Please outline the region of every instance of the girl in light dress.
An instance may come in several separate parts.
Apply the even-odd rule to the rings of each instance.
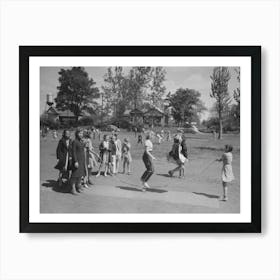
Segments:
[[[98,156],[94,151],[91,138],[92,136],[92,135],[90,131],[86,131],[84,134],[84,138],[85,154],[86,163],[87,171],[86,177],[84,179],[84,187],[88,188],[87,184],[93,185],[93,182],[91,177],[93,168],[97,166],[97,162],[95,158],[95,157],[99,157]]]
[[[128,175],[132,174],[131,173],[130,164],[131,166],[132,159],[130,150],[131,148],[131,144],[129,142],[128,138],[125,138],[123,143],[122,146],[122,151],[123,169],[123,173],[124,175],[127,168],[128,172]]]
[[[234,176],[232,168],[232,162],[233,158],[232,153],[233,147],[230,145],[225,145],[225,151],[221,158],[219,159],[217,159],[217,161],[221,161],[223,162],[222,173],[222,178],[223,194],[224,195],[219,198],[223,201],[227,201],[228,199],[228,183],[230,183],[233,179],[234,181]]]

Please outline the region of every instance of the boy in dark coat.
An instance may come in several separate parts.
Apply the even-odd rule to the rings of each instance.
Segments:
[[[69,130],[64,130],[63,133],[62,137],[59,142],[56,151],[57,158],[58,162],[54,168],[59,170],[59,175],[58,182],[59,186],[62,186],[63,181],[61,180],[66,177],[68,181],[70,177],[71,164],[72,158],[72,142],[70,138],[70,134]]]
[[[71,193],[75,195],[78,193],[76,192],[81,192],[81,185],[80,187],[82,177],[86,177],[86,167],[85,150],[82,137],[83,137],[83,131],[79,129],[78,129],[75,134],[76,138],[73,142],[72,147],[72,163],[73,161],[71,180]]]

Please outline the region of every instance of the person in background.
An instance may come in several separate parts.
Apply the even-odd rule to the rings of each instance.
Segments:
[[[233,179],[234,181],[234,176],[232,168],[232,163],[233,157],[232,153],[233,147],[230,145],[225,145],[225,151],[221,158],[216,160],[217,161],[221,161],[223,162],[222,173],[222,178],[223,194],[224,195],[219,198],[223,201],[227,201],[228,199],[228,185]]]
[[[154,172],[153,160],[155,160],[155,158],[152,154],[153,146],[152,142],[150,139],[150,135],[149,133],[146,137],[145,143],[144,144],[145,148],[142,159],[146,168],[146,169],[142,176],[141,177],[141,181],[143,185],[142,190],[143,191],[147,191],[145,190],[150,188],[150,187],[147,182],[151,177]]]
[[[94,184],[91,175],[92,177],[92,171],[95,166],[97,166],[97,163],[95,159],[95,155],[96,155],[94,151],[91,138],[92,138],[92,134],[91,131],[87,131],[84,135],[84,139],[85,155],[87,171],[87,173],[84,182],[86,187],[88,183],[89,184],[92,185]]]
[[[83,138],[83,132],[81,129],[77,129],[75,133],[75,137],[76,137],[72,144],[72,162],[73,162],[71,178],[71,193],[75,195],[82,191],[81,182],[82,178],[86,176],[86,164],[84,147]]]
[[[110,170],[111,174],[115,175],[116,173],[116,146],[115,141],[116,143],[116,138],[114,134],[111,137],[109,145],[109,160]]]
[[[131,144],[129,142],[128,138],[125,138],[122,146],[122,150],[123,168],[123,173],[124,175],[127,168],[128,172],[128,175],[132,174],[131,173],[131,165],[132,159],[130,150],[131,148]]]
[[[104,176],[106,177],[108,172],[109,173],[110,173],[109,166],[109,161],[110,151],[109,140],[110,140],[108,135],[105,134],[101,143],[99,147],[100,153],[101,162],[99,168],[98,172],[96,176],[96,177],[100,176],[101,170],[104,165]]]
[[[122,145],[121,141],[118,137],[118,134],[113,135],[115,136],[115,140],[116,152],[116,166],[115,173],[117,174],[119,171],[119,167],[121,162],[122,154]]]
[[[56,148],[57,163],[55,167],[55,169],[59,169],[58,182],[59,187],[61,187],[63,183],[63,178],[66,178],[68,182],[70,175],[71,168],[72,154],[72,142],[70,138],[70,134],[69,130],[64,130],[61,138],[58,143],[57,150]]]
[[[137,146],[139,144],[143,145],[142,134],[139,134],[138,137]]]

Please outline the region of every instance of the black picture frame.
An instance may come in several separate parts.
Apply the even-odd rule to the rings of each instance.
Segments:
[[[19,108],[20,124],[20,232],[25,233],[138,233],[261,233],[261,46],[19,46],[19,98],[20,104]],[[33,56],[147,56],[246,56],[251,57],[251,159],[251,223],[33,223],[29,221],[29,97],[29,58]]]

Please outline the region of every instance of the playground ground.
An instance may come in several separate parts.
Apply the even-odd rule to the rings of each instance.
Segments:
[[[132,132],[120,132],[119,137],[122,141],[125,137],[129,137],[132,147],[132,175],[122,174],[105,177],[101,175],[96,179],[93,175],[94,185],[77,196],[71,195],[68,186],[58,187],[57,182],[58,171],[54,169],[56,162],[56,147],[61,134],[60,130],[57,139],[53,139],[51,132],[45,139],[41,138],[40,149],[40,213],[47,213],[240,213],[240,147],[238,134],[224,135],[223,140],[214,140],[212,134],[187,134],[187,140],[190,160],[185,166],[185,179],[179,179],[176,175],[170,179],[168,175],[168,170],[173,169],[175,165],[166,161],[166,153],[171,150],[172,142],[164,142],[159,145],[155,143],[153,153],[157,159],[155,163],[155,172],[149,182],[151,189],[142,193],[140,178],[145,169],[142,160],[143,146],[137,144],[137,140]],[[230,144],[234,146],[233,157],[233,168],[235,179],[229,187],[229,200],[225,202],[220,201],[218,197],[222,194],[221,175],[222,163],[213,161],[222,155],[225,144]],[[93,142],[94,149],[98,151],[99,142],[96,138]]]

